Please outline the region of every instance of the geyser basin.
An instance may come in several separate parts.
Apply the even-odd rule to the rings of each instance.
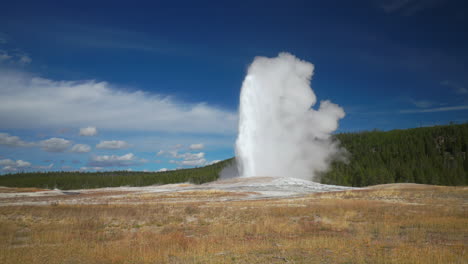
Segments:
[[[314,65],[308,62],[303,61],[288,53],[280,53],[276,58],[256,57],[250,66],[242,86],[240,101],[240,109],[239,132],[236,144],[236,155],[239,173],[243,177],[261,176],[288,177],[317,180],[317,173],[326,171],[333,160],[342,157],[345,150],[340,147],[338,142],[334,140],[331,135],[338,127],[338,121],[345,116],[343,109],[327,100],[321,101],[318,109],[312,109],[317,101],[316,96],[310,86]]]

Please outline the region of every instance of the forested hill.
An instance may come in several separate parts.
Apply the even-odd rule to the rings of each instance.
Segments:
[[[468,159],[467,155],[468,141],[468,124],[461,125],[454,125],[426,127],[402,130],[394,130],[385,132],[377,131],[354,133],[345,133],[336,135],[342,144],[351,153],[348,164],[334,163],[332,170],[322,176],[322,183],[355,186],[363,186],[386,183],[397,183],[406,182],[445,185],[468,185]]]
[[[350,154],[348,164],[336,162],[332,165],[332,169],[321,177],[321,183],[352,186],[364,186],[387,183],[409,182],[442,185],[468,185],[468,159],[467,155],[468,141],[468,124],[453,125],[418,128],[403,130],[361,132],[357,133],[344,133],[335,135]],[[229,159],[206,167],[160,172],[135,172],[127,171],[105,172],[60,172],[7,174],[0,177],[0,186],[72,189],[125,186],[143,186],[157,184],[178,183],[183,182],[202,183],[216,180],[224,167],[231,165],[234,159]]]
[[[129,186],[147,186],[157,184],[164,184],[190,182],[198,184],[216,180],[221,170],[233,161],[229,159],[214,164],[198,168],[173,170],[161,172],[116,171],[108,172],[47,172],[39,173],[35,172],[10,174],[0,176],[0,186],[15,187],[34,187],[51,189],[56,188],[64,190],[76,189],[110,187]]]

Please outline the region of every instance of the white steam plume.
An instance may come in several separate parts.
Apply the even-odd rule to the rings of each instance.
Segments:
[[[343,158],[344,149],[339,147],[339,142],[333,139],[331,133],[338,128],[338,121],[346,115],[343,109],[329,101],[321,101],[318,110],[312,108],[316,103],[316,96],[311,88],[310,83],[314,68],[313,64],[303,61],[288,53],[280,53],[277,58],[256,57],[250,66],[242,86],[240,101],[240,109],[239,132],[236,144],[236,157],[240,176],[245,177],[259,176],[290,177],[317,180],[318,173],[326,171],[333,160],[337,158]]]

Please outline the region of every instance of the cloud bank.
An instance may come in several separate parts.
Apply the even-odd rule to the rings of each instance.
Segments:
[[[79,81],[57,81],[40,77],[24,72],[0,68],[0,119],[2,123],[0,128],[7,129],[26,129],[73,127],[85,127],[89,124],[99,124],[99,128],[112,130],[176,132],[222,134],[232,134],[236,133],[237,117],[236,113],[214,107],[202,102],[193,104],[181,102],[167,96],[135,90],[124,90],[114,87],[108,83],[91,80]],[[92,135],[90,129],[86,128],[81,134]]]

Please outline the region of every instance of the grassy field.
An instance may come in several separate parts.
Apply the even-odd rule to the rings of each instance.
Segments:
[[[307,195],[303,197],[263,200],[197,202],[197,197],[224,194],[216,191],[197,191],[175,194],[193,198],[193,202],[169,202],[165,196],[146,197],[143,204],[126,204],[19,206],[0,206],[0,263],[175,263],[426,263],[468,263],[468,187],[443,187],[407,184],[378,186],[369,189]]]

